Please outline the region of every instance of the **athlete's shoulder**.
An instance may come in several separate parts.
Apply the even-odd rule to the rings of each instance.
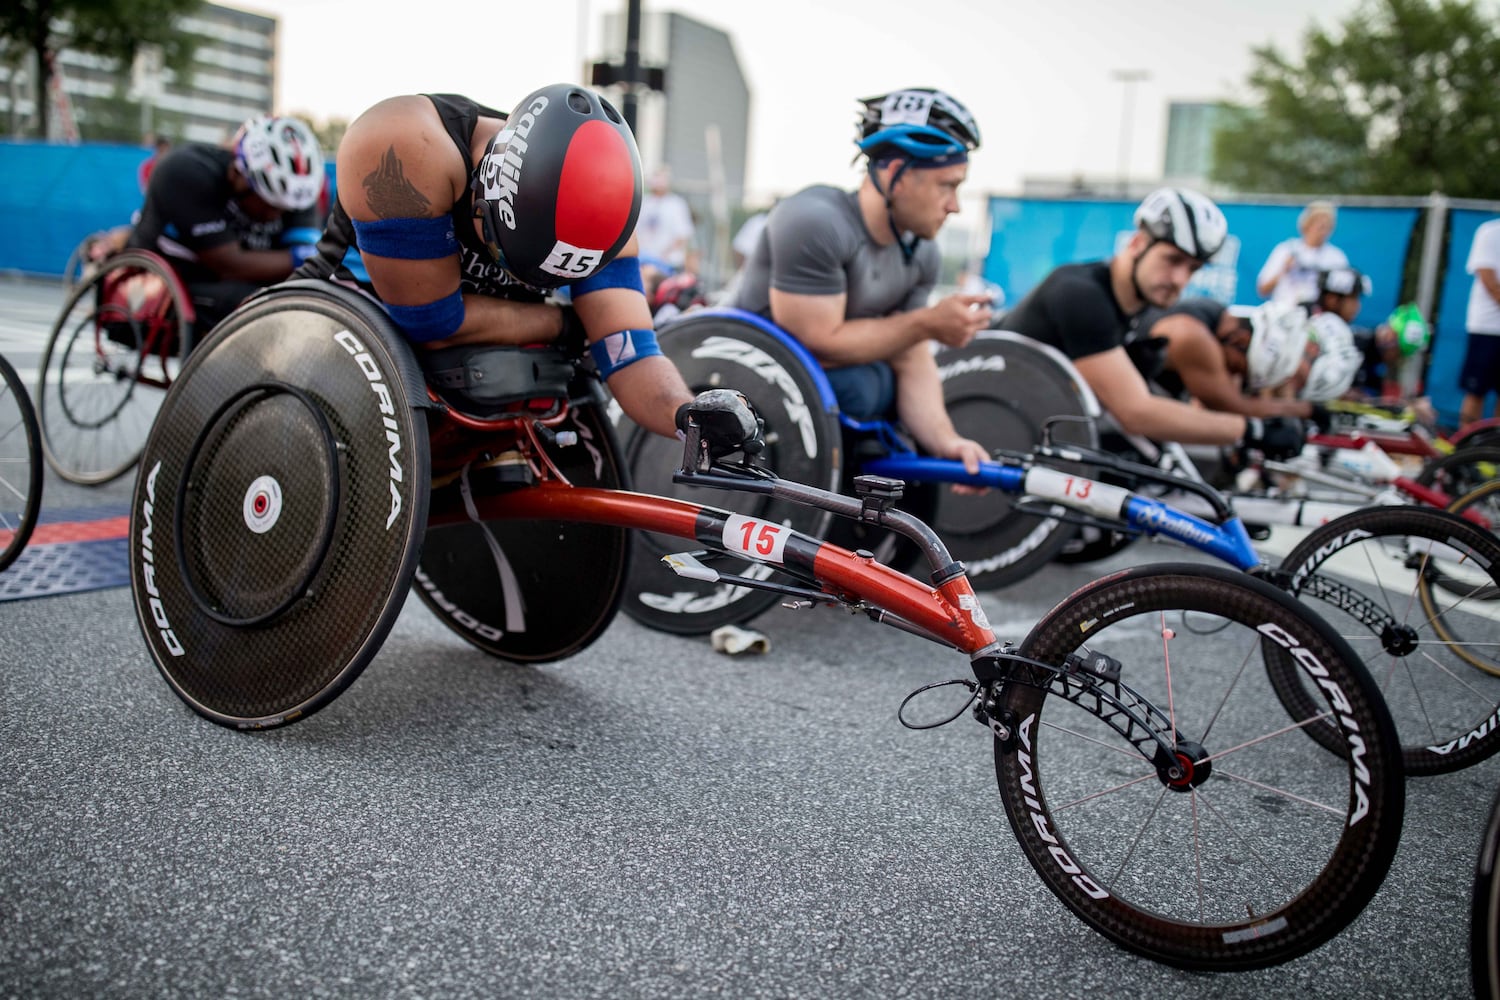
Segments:
[[[354,119],[340,142],[340,151],[346,142],[360,143],[372,137],[389,140],[401,138],[403,134],[410,133],[412,139],[420,139],[433,130],[442,131],[442,119],[432,97],[418,93],[388,97],[372,105]]]
[[[769,217],[822,213],[841,215],[847,214],[850,197],[848,192],[830,185],[811,185],[783,199],[772,210]]]
[[[1159,322],[1170,319],[1188,320],[1212,330],[1217,326],[1228,306],[1210,297],[1199,296],[1183,299],[1173,306],[1163,309],[1150,307],[1137,324],[1139,329],[1149,329]]]
[[[850,193],[828,185],[814,185],[781,200],[770,212],[766,223],[774,239],[780,242],[792,238],[813,238],[827,239],[843,236],[845,242],[856,243],[862,239],[863,233],[856,206],[852,205]]]
[[[1063,264],[1053,269],[1044,280],[1040,287],[1045,288],[1048,294],[1078,295],[1109,294],[1108,263],[1103,261]]]
[[[471,165],[448,132],[434,102],[424,95],[404,95],[381,100],[356,118],[340,141],[337,156],[338,175],[360,180],[345,196],[346,183],[339,184],[350,216],[363,219],[373,210],[375,217],[430,215],[434,208],[445,212],[467,183]],[[380,208],[367,203],[372,195],[381,202]]]
[[[176,206],[184,202],[205,199],[217,202],[232,192],[228,169],[234,157],[231,150],[207,144],[191,143],[178,146],[161,159],[152,172],[147,189],[147,195]]]
[[[171,150],[158,161],[152,171],[152,176],[182,177],[225,169],[234,157],[230,149],[203,143],[185,143]]]

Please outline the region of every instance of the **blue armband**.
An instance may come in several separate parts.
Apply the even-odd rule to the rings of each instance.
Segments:
[[[384,304],[386,311],[409,339],[420,343],[443,339],[457,332],[464,320],[465,310],[461,289],[456,289],[449,295],[430,303],[419,305],[402,305]]]
[[[351,219],[360,250],[384,257],[408,260],[424,260],[439,259],[458,254],[459,248],[451,216],[444,215],[436,218],[402,218],[382,219],[366,222]]]
[[[571,293],[575,298],[591,292],[608,288],[626,288],[645,294],[639,259],[635,257],[616,257],[601,269],[585,278],[570,284]]]
[[[617,372],[643,358],[662,355],[653,329],[628,329],[613,333],[590,345],[589,352],[601,377],[607,379]]]

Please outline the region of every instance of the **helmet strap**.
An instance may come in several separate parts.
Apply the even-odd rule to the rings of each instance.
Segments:
[[[1142,251],[1133,258],[1131,269],[1131,281],[1134,292],[1142,310],[1151,305],[1138,281],[1138,268],[1144,257],[1156,243],[1161,242],[1159,238],[1153,237]]]
[[[919,236],[913,236],[909,242],[904,239],[894,219],[892,193],[896,183],[911,165],[910,159],[900,159],[900,165],[891,177],[890,190],[882,188],[875,161],[871,160],[867,161],[867,172],[876,191],[882,195],[886,209],[887,221],[894,240],[901,250],[904,262],[910,263],[920,240]]]

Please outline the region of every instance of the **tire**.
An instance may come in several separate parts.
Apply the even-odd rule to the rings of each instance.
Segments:
[[[1500,478],[1486,483],[1458,497],[1448,506],[1447,511],[1466,517],[1477,516],[1488,523],[1488,532],[1500,538]],[[1476,526],[1484,527],[1483,522]]]
[[[37,521],[43,488],[41,441],[36,417],[27,391],[10,362],[0,355],[0,571],[11,565],[28,543]]]
[[[192,307],[176,274],[154,254],[130,249],[113,255],[72,292],[52,330],[42,360],[36,401],[46,462],[61,478],[82,485],[100,485],[118,478],[135,466],[166,392],[191,345]]]
[[[1473,987],[1476,1000],[1500,1000],[1500,793],[1492,805],[1476,862],[1471,909],[1470,952]]]
[[[1454,514],[1417,505],[1362,509],[1346,514],[1309,533],[1284,559],[1278,572],[1289,592],[1330,623],[1363,660],[1381,690],[1399,732],[1405,769],[1412,775],[1441,774],[1469,766],[1500,751],[1500,677],[1474,668],[1483,664],[1500,673],[1500,622],[1492,592],[1500,582],[1500,541]],[[1323,708],[1287,654],[1268,648],[1266,665],[1275,693],[1295,721],[1308,720]],[[1337,731],[1328,723],[1311,722],[1307,732],[1330,750],[1340,746]]]
[[[1459,428],[1449,442],[1456,449],[1480,446],[1500,447],[1500,417],[1491,417],[1474,421],[1464,427]]]
[[[840,432],[831,395],[810,369],[811,357],[739,314],[706,311],[691,313],[662,332],[660,343],[664,354],[674,362],[693,393],[712,388],[733,388],[745,394],[765,423],[766,449],[755,461],[787,480],[837,490],[841,472]],[[783,599],[773,592],[678,578],[660,564],[662,556],[683,550],[683,540],[636,531],[622,607],[630,617],[651,628],[682,635],[703,635],[722,625],[746,623]],[[682,445],[632,425],[622,427],[626,465],[633,488],[643,493],[673,497],[711,506],[722,506],[749,517],[777,521],[816,537],[823,537],[834,515],[758,494],[729,493],[673,483],[670,478],[682,463]],[[772,574],[770,566],[725,558],[712,561],[724,573],[762,579]]]
[[[444,625],[476,648],[513,663],[541,663],[568,657],[590,645],[612,622],[620,606],[633,532],[615,526],[571,522],[505,519],[428,526],[413,587],[421,600]],[[625,489],[619,449],[612,427],[601,413],[597,400],[575,399],[566,422],[553,429],[577,433],[580,443],[568,447],[546,446],[548,459],[573,485]],[[558,566],[585,568],[582,572],[559,573]]]
[[[1425,463],[1415,479],[1422,485],[1443,489],[1451,500],[1455,500],[1500,477],[1500,446],[1476,444],[1461,448],[1449,454],[1434,458]]]
[[[1158,564],[1107,577],[1076,592],[1038,622],[1019,651],[1033,660],[1060,665],[1076,650],[1110,654],[1123,663],[1121,696],[1133,690],[1150,703],[1151,727],[1135,723],[1095,695],[1113,687],[1079,671],[1070,674],[1018,665],[1000,695],[1012,738],[994,741],[996,770],[1005,811],[1024,852],[1051,890],[1084,922],[1131,952],[1174,966],[1207,971],[1245,970],[1283,963],[1325,943],[1358,915],[1380,886],[1399,845],[1405,790],[1392,723],[1363,666],[1335,633],[1278,589],[1242,573],[1201,565]],[[1328,753],[1285,727],[1259,661],[1264,634],[1302,652],[1310,669],[1325,673],[1356,755]],[[1156,761],[1152,731],[1167,737],[1195,766],[1174,779]]]
[[[81,283],[90,277],[100,264],[92,252],[95,244],[104,239],[110,239],[113,235],[110,230],[100,230],[88,234],[78,243],[70,254],[64,266],[62,277],[62,289],[65,294],[69,294]]]
[[[136,618],[154,662],[173,691],[198,714],[225,727],[263,730],[303,719],[331,703],[372,660],[401,610],[415,571],[431,484],[425,409],[430,404],[409,349],[377,306],[327,282],[282,285],[231,312],[192,356],[167,395],[137,473],[131,513],[131,586]]]
[[[964,348],[941,351],[937,357],[945,404],[959,433],[980,442],[986,449],[1028,453],[1041,442],[1045,422],[1056,415],[1074,419],[1055,426],[1055,443],[1094,446],[1097,442],[1090,393],[1056,357],[1036,342],[1012,333],[993,332],[981,335]],[[932,525],[956,559],[964,562],[975,590],[999,589],[1027,579],[1053,559],[1077,532],[1077,524],[1017,510],[1015,498],[993,491],[973,496],[943,489],[939,493]],[[1056,506],[1049,513],[1061,513],[1063,508]]]

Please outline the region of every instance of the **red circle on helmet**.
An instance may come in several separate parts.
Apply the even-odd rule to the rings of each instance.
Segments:
[[[621,134],[603,121],[593,120],[581,124],[570,141],[559,178],[555,223],[556,236],[562,241],[581,248],[608,251],[628,236],[637,180],[634,157]]]

